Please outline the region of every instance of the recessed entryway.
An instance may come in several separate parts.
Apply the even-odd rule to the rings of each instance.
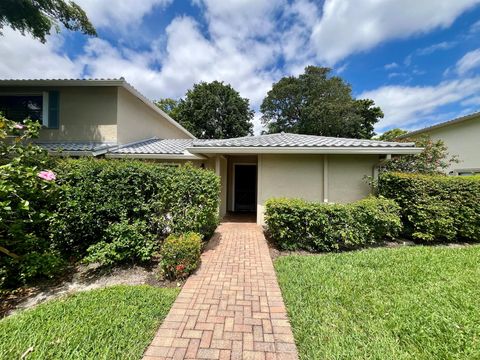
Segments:
[[[257,164],[234,164],[233,167],[233,202],[234,206],[233,208],[235,212],[256,212],[257,183]]]

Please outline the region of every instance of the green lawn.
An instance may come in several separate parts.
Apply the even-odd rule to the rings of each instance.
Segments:
[[[28,348],[33,347],[33,351],[25,359],[140,359],[146,347],[152,339],[159,324],[164,319],[177,295],[179,290],[158,288],[147,286],[116,286],[103,289],[84,292],[42,304],[37,307],[6,318],[0,321],[0,359],[18,359]]]
[[[320,256],[289,256],[279,258],[274,262],[292,325],[301,359],[480,359],[480,245],[461,248],[431,247],[407,247],[396,249],[377,249]]]

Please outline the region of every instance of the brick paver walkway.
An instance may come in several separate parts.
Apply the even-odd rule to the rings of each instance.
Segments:
[[[266,241],[260,227],[251,223],[222,223],[203,254],[201,267],[197,273],[188,279],[165,320],[158,331],[152,343],[146,351],[144,359],[266,359],[298,359],[297,352]]]

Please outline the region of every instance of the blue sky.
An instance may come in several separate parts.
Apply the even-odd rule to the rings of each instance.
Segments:
[[[50,36],[46,45],[8,29],[3,30],[4,36],[0,38],[0,78],[125,78],[149,98],[180,97],[196,82],[219,80],[229,83],[249,100],[256,111],[255,131],[261,131],[259,105],[273,83],[285,75],[297,75],[308,65],[328,66],[352,85],[354,96],[372,98],[385,111],[385,117],[375,128],[379,133],[394,127],[414,129],[480,110],[480,0],[329,0],[323,1],[287,0],[78,0],[97,29],[100,36],[93,38],[65,31]]]

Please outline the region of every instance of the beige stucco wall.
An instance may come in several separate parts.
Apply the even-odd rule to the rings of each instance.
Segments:
[[[480,116],[475,118],[463,121],[459,123],[450,125],[425,132],[415,136],[420,136],[423,134],[428,134],[433,140],[442,139],[448,148],[449,155],[458,155],[460,162],[451,166],[446,172],[454,171],[458,169],[480,169]]]
[[[274,197],[285,197],[300,198],[312,201],[323,201],[323,155],[283,155],[264,154],[259,155],[258,164],[257,222],[263,225],[263,215],[264,205],[267,200]]]
[[[98,141],[115,142],[117,133],[116,116],[117,118],[117,91],[116,87],[68,87],[44,88],[27,87],[25,88],[9,88],[7,92],[24,93],[31,93],[49,91],[55,90],[59,92],[59,129],[41,129],[39,139],[45,141]]]
[[[363,198],[369,194],[371,189],[364,176],[373,176],[373,170],[375,165],[379,163],[379,157],[374,155],[327,155],[328,169],[328,191],[327,196],[328,202],[339,203],[346,203],[355,201]]]
[[[375,155],[276,155],[264,154],[259,156],[258,165],[258,184],[257,223],[263,224],[263,214],[265,201],[274,197],[282,197],[301,198],[309,201],[345,203],[361,199],[369,195],[370,188],[363,178],[367,176],[372,176],[374,167],[379,162],[379,157]],[[327,175],[325,179],[324,175],[325,171]]]
[[[39,140],[46,141],[95,141],[127,143],[151,137],[168,138],[191,138],[186,133],[168,121],[161,115],[128,91],[121,87],[111,86],[100,87],[91,86],[65,87],[14,87],[0,90],[6,93],[23,93],[27,94],[47,92],[54,90],[59,91],[59,129],[41,129]]]
[[[118,143],[123,144],[152,137],[165,138],[191,138],[186,133],[169,122],[160,114],[146,105],[142,101],[126,90],[122,88],[118,88]]]

